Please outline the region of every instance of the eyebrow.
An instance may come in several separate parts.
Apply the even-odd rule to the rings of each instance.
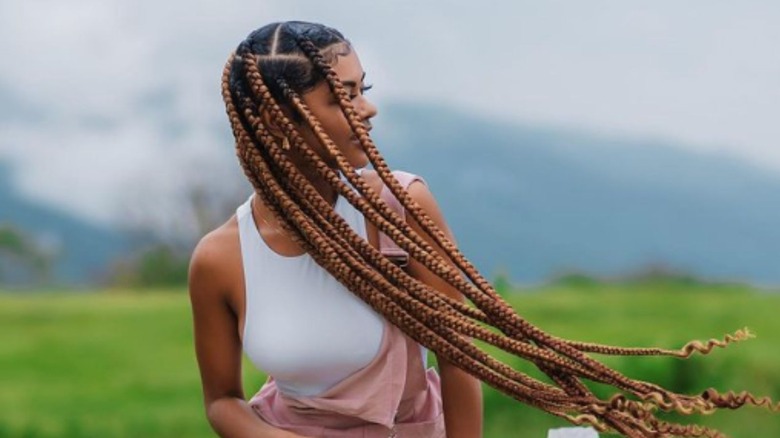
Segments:
[[[346,80],[348,81],[343,81],[342,83],[345,87],[349,87],[353,88],[357,86],[357,84],[356,82],[351,80]],[[365,70],[362,75],[360,81],[362,82],[365,78],[366,74]]]

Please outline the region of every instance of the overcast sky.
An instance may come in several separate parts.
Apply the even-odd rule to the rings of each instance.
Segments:
[[[219,92],[219,77],[227,54],[254,28],[275,20],[298,19],[323,22],[341,30],[357,46],[381,112],[382,103],[401,98],[448,104],[504,119],[589,130],[610,134],[667,139],[698,150],[730,154],[780,173],[780,122],[780,1],[699,0],[613,1],[394,1],[390,2],[258,0],[185,1],[181,0],[0,0],[0,159],[9,160],[19,168],[17,183],[26,193],[100,220],[113,220],[130,192],[147,198],[175,192],[183,182],[218,160],[233,161],[232,144]],[[212,128],[224,124],[224,132]]]

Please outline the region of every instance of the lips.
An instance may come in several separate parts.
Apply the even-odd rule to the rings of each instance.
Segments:
[[[350,138],[350,140],[354,142],[359,143],[359,141],[356,135],[353,134]],[[370,131],[371,129],[371,127],[369,127],[368,126],[367,131]]]
[[[354,143],[359,145],[360,143],[355,133],[350,137],[350,141]],[[369,132],[373,129],[372,125],[369,123],[364,123],[363,126],[366,131]]]

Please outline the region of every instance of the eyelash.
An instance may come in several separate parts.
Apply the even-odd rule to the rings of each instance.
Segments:
[[[373,88],[373,84],[367,84],[369,85],[364,85],[360,90],[361,94],[363,94],[365,93]],[[357,97],[357,95],[353,95],[355,96],[350,96],[351,99],[353,99]]]

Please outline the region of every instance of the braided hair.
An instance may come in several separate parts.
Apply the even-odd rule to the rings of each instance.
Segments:
[[[236,153],[246,175],[258,195],[290,237],[343,285],[418,343],[496,389],[520,401],[579,425],[589,425],[602,432],[615,432],[631,437],[683,436],[721,436],[717,431],[696,425],[685,425],[661,420],[654,414],[657,409],[685,414],[710,413],[718,409],[755,405],[780,410],[768,397],[758,398],[747,392],[722,394],[711,388],[698,395],[678,394],[652,383],[631,379],[586,354],[647,356],[662,355],[686,358],[697,352],[703,354],[751,336],[746,330],[706,343],[692,341],[679,350],[652,348],[627,348],[572,341],[552,336],[530,323],[512,309],[402,187],[375,146],[332,65],[336,58],[350,53],[352,44],[338,31],[321,24],[293,21],[269,24],[252,32],[230,56],[222,75],[222,95],[235,139]],[[339,103],[342,112],[377,174],[425,233],[444,250],[444,255],[438,252],[383,201],[351,165],[301,97],[324,80]],[[336,212],[290,158],[291,151],[300,155],[329,185],[417,261],[462,293],[472,304],[449,297],[407,273],[359,235]],[[473,338],[534,363],[553,383],[543,382],[508,366],[472,343]],[[296,125],[306,126],[334,159],[338,169],[332,168],[307,144]],[[586,380],[612,386],[616,392],[607,399],[600,399],[582,382]],[[272,131],[271,124],[282,131],[283,141]],[[359,194],[342,181],[339,170]]]

